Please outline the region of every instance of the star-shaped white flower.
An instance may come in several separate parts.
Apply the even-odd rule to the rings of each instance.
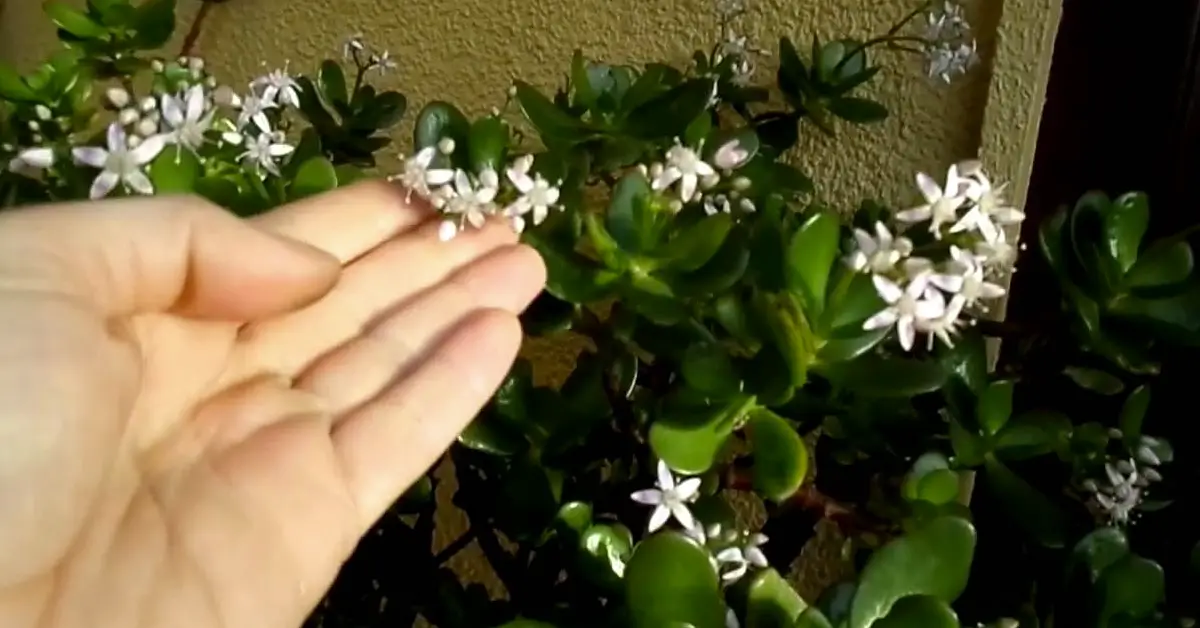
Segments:
[[[678,483],[665,462],[658,461],[656,488],[641,490],[632,494],[631,498],[637,502],[655,507],[649,519],[648,532],[653,532],[659,529],[673,516],[685,530],[694,529],[696,522],[687,505],[696,499],[699,493],[701,479],[697,477],[684,479]]]
[[[560,197],[560,190],[539,174],[529,175],[533,162],[533,155],[526,155],[516,160],[511,168],[506,171],[506,176],[521,195],[505,209],[505,214],[512,219],[514,228],[518,233],[524,229],[524,215],[531,214],[533,225],[539,225],[544,221],[550,210],[556,206]]]
[[[928,175],[919,172],[916,176],[916,182],[926,203],[910,209],[897,212],[896,220],[911,224],[929,221],[929,231],[937,238],[941,237],[941,228],[945,225],[953,225],[959,220],[958,211],[967,201],[966,191],[971,182],[960,176],[957,165],[952,165],[948,170],[945,188],[941,187]]]
[[[956,295],[951,298],[942,315],[932,319],[915,319],[914,324],[916,331],[927,335],[926,348],[932,351],[935,339],[941,340],[947,347],[954,347],[954,338],[959,332],[965,321],[960,317],[967,301],[960,295]]]
[[[752,534],[747,536],[744,543],[726,548],[717,553],[715,557],[721,572],[721,577],[724,582],[731,583],[741,579],[751,567],[766,568],[770,565],[760,547],[768,541],[767,536],[760,534]]]
[[[893,269],[898,262],[911,254],[913,247],[912,241],[905,237],[895,237],[883,222],[875,222],[876,235],[873,237],[863,229],[855,229],[853,233],[857,249],[850,256],[849,263],[854,270],[861,272],[886,273]]]
[[[264,134],[268,134],[272,132],[270,121],[266,114],[268,110],[278,107],[273,101],[269,101],[251,94],[241,100],[237,122],[238,131],[244,131],[247,126],[252,123]]]
[[[8,169],[14,173],[35,175],[39,171],[52,167],[55,161],[55,154],[52,148],[39,147],[22,150],[8,162]]]
[[[928,275],[921,275],[909,281],[908,285],[903,288],[891,280],[881,275],[873,275],[872,280],[880,297],[887,303],[887,307],[866,320],[863,325],[863,330],[872,330],[895,326],[902,347],[906,350],[911,350],[915,340],[916,325],[918,321],[929,321],[939,318],[945,313],[946,305],[944,298],[937,290],[930,287]]]
[[[247,165],[256,169],[261,175],[263,171],[276,176],[281,176],[278,161],[282,158],[294,152],[295,148],[285,143],[280,135],[273,133],[260,133],[255,136],[244,136],[244,152],[237,158]]]
[[[157,135],[146,138],[135,148],[130,149],[126,133],[119,123],[115,122],[109,125],[107,132],[107,149],[98,147],[77,147],[72,150],[72,156],[77,163],[101,169],[90,189],[89,197],[94,200],[105,197],[119,184],[139,194],[148,195],[153,194],[154,190],[152,183],[143,170],[144,166],[152,161],[163,149],[165,144],[163,136]]]
[[[211,127],[215,111],[211,106],[203,86],[198,84],[192,86],[181,96],[165,95],[161,96],[161,106],[162,116],[169,130],[163,138],[168,143],[194,151],[205,143],[205,135]]]
[[[952,259],[949,265],[952,274],[942,274],[931,276],[931,281],[940,288],[954,294],[963,300],[966,306],[972,306],[983,300],[992,300],[1004,295],[1007,291],[998,284],[988,281],[981,260],[971,253],[952,245],[950,250]]]
[[[258,92],[262,102],[300,108],[299,93],[301,88],[297,81],[288,74],[286,68],[274,70],[265,75],[257,78],[252,82],[251,87]]]
[[[435,207],[439,207],[444,214],[459,216],[458,221],[446,220],[439,227],[439,238],[444,241],[451,240],[466,223],[478,229],[484,225],[488,216],[497,212],[493,202],[498,192],[499,184],[498,176],[492,169],[482,171],[475,182],[465,171],[459,170],[455,172],[452,185],[443,186],[433,193]]]
[[[442,186],[451,182],[454,177],[454,170],[440,169],[430,170],[430,166],[437,154],[436,146],[429,146],[422,149],[415,154],[403,160],[403,172],[388,178],[392,181],[397,181],[405,188],[406,202],[410,202],[413,193],[423,196],[429,195],[431,186]]]
[[[974,252],[986,269],[998,271],[1002,271],[1012,268],[1016,263],[1019,252],[1018,247],[1008,242],[1004,230],[998,230],[993,239],[986,239],[975,244]]]
[[[659,191],[665,190],[678,183],[679,198],[685,203],[691,201],[697,192],[702,178],[711,177],[717,175],[715,169],[701,158],[696,150],[682,145],[677,140],[675,146],[668,150],[666,156],[666,163],[661,173],[657,174],[651,183],[652,189]]]

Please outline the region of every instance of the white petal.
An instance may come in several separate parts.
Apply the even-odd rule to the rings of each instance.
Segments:
[[[52,149],[48,148],[35,148],[22,151],[18,156],[21,161],[32,167],[43,169],[51,167],[54,162],[54,153]]]
[[[766,568],[769,564],[765,554],[757,547],[747,547],[743,552],[747,562],[761,568]]]
[[[915,309],[915,316],[922,320],[932,320],[941,317],[945,311],[945,304],[943,300],[925,299],[917,302]]]
[[[943,196],[943,192],[939,185],[929,176],[924,173],[918,173],[916,176],[916,183],[927,203],[934,203]]]
[[[658,505],[651,514],[647,527],[648,531],[652,533],[662,527],[670,517],[670,511],[665,505]]]
[[[872,281],[879,295],[886,303],[891,304],[895,303],[900,300],[903,295],[903,291],[896,283],[881,275],[872,275]]]
[[[651,186],[654,191],[661,191],[666,189],[676,182],[683,176],[681,171],[677,168],[673,167],[668,167],[658,176],[652,181]]]
[[[493,201],[498,193],[498,189],[494,187],[483,187],[476,191],[475,197],[478,202],[483,203],[489,203]]]
[[[485,225],[487,217],[484,211],[479,207],[472,207],[466,214],[467,221],[472,226],[476,228],[481,228]]]
[[[428,185],[435,186],[441,186],[451,183],[455,177],[455,171],[450,169],[436,169],[426,171],[425,180]]]
[[[892,308],[888,308],[877,313],[866,320],[863,324],[863,329],[869,331],[889,327],[896,323],[898,315],[897,311]]]
[[[689,202],[695,194],[698,186],[699,181],[696,174],[689,173],[682,175],[680,182],[680,197],[685,202]]]
[[[163,94],[160,100],[161,102],[160,107],[163,117],[172,128],[177,128],[183,124],[185,120],[184,113],[177,99],[170,95]]]
[[[658,487],[663,490],[669,490],[675,488],[675,482],[674,477],[668,465],[664,461],[660,460],[656,466],[657,483]]]
[[[226,142],[232,144],[242,144],[244,140],[242,134],[235,132],[223,132],[221,138]]]
[[[915,223],[924,221],[932,217],[932,205],[924,205],[914,208],[900,211],[895,214],[896,220],[907,223]]]
[[[903,349],[907,351],[912,349],[915,339],[915,331],[914,322],[911,317],[902,317],[897,322],[896,327],[900,343]]]
[[[941,274],[934,274],[929,277],[929,281],[937,287],[950,292],[958,292],[962,289],[963,283],[963,277],[959,275]]]
[[[499,178],[495,170],[490,168],[486,168],[479,173],[478,178],[479,184],[484,187],[495,189],[499,187]]]
[[[682,481],[676,486],[675,491],[676,496],[681,500],[688,501],[698,494],[701,484],[701,479],[697,477],[693,477]]]
[[[272,144],[268,149],[268,154],[274,157],[282,157],[293,153],[295,149],[294,147],[286,144]]]
[[[715,559],[720,563],[739,563],[744,562],[744,557],[742,551],[735,547],[729,547],[722,550],[715,555]]]
[[[996,222],[1003,224],[1013,224],[1018,223],[1024,220],[1026,216],[1023,212],[1015,208],[1003,208],[993,213],[992,216]]]
[[[507,176],[517,190],[523,194],[529,193],[534,188],[534,180],[526,174],[515,169],[510,168],[507,172]]]
[[[270,121],[264,113],[260,111],[252,116],[251,120],[260,131],[268,134],[272,132],[270,125]]]
[[[867,255],[875,252],[876,248],[876,244],[873,238],[866,231],[856,228],[852,233],[859,251]]]
[[[461,170],[455,172],[453,181],[456,192],[461,196],[467,196],[472,194],[474,190],[470,180],[466,172]]]
[[[747,564],[744,562],[738,562],[734,568],[722,575],[722,580],[728,583],[734,582],[742,578],[747,573]]]
[[[72,155],[75,161],[78,163],[98,168],[103,168],[107,159],[109,153],[104,149],[96,147],[80,147],[72,149]]]
[[[147,164],[160,154],[166,145],[166,138],[162,135],[155,135],[146,138],[134,149],[130,153],[136,163],[140,165]]]
[[[702,177],[706,177],[714,175],[716,173],[712,166],[706,162],[702,161],[697,161],[694,166],[695,175]]]
[[[107,144],[109,152],[120,150],[125,150],[127,147],[127,137],[125,132],[120,124],[114,122],[107,128]]]
[[[186,116],[187,120],[194,122],[199,121],[204,112],[205,102],[205,94],[203,86],[198,84],[191,87],[188,91],[186,97],[186,108],[187,106]]]
[[[980,297],[986,299],[993,299],[998,298],[1006,294],[1006,290],[1002,287],[996,284],[988,283],[983,283],[980,287]]]
[[[649,505],[657,505],[662,503],[663,499],[663,494],[660,490],[654,489],[645,489],[634,492],[631,496],[631,499],[636,502]]]
[[[119,176],[115,173],[107,171],[102,171],[93,182],[89,195],[92,200],[98,200],[108,195],[117,184],[119,180]]]
[[[436,155],[436,146],[428,146],[415,153],[417,154],[410,159],[424,168],[428,168]]]
[[[687,506],[681,503],[669,503],[669,508],[671,513],[675,518],[685,529],[696,526],[696,522]]]
[[[135,171],[127,174],[124,178],[126,185],[137,193],[144,195],[152,195],[154,192],[154,188],[149,178],[142,171]]]

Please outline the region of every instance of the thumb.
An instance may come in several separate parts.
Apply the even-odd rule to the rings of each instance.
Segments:
[[[28,290],[61,295],[83,302],[107,316],[166,311],[194,317],[234,321],[252,320],[295,309],[324,295],[336,281],[341,267],[337,259],[311,246],[263,231],[198,197],[157,197],[32,207],[0,214],[0,290]]]

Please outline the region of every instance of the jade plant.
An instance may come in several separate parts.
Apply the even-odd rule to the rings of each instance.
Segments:
[[[877,80],[951,81],[971,71],[977,53],[962,6],[923,3],[884,33],[823,39],[784,32],[770,54],[739,33],[742,2],[717,2],[718,43],[684,63],[603,63],[576,52],[554,92],[518,80],[489,114],[471,118],[449,101],[422,103],[399,161],[389,153],[409,104],[400,92],[377,89],[377,76],[400,71],[396,59],[354,36],[336,58],[228,84],[198,57],[161,57],[175,24],[174,0],[89,0],[84,8],[45,3],[63,46],[27,74],[0,64],[0,143],[7,168],[0,176],[0,205],[11,207],[63,200],[146,194],[194,194],[244,216],[370,177],[388,177],[410,201],[439,211],[443,241],[490,222],[504,222],[542,255],[549,271],[545,291],[521,318],[528,337],[584,346],[568,373],[556,380],[523,358],[439,466],[454,473],[454,496],[435,498],[435,471],[410,489],[364,540],[309,621],[310,626],[570,627],[937,628],[963,625],[1144,627],[1190,625],[1200,562],[1194,511],[1180,506],[1196,467],[1163,436],[1174,428],[1149,392],[1200,343],[1200,297],[1187,233],[1150,241],[1147,197],[1090,193],[1028,232],[1038,243],[1029,267],[1054,276],[1058,291],[1043,295],[1045,318],[1029,324],[996,320],[1021,248],[1016,241],[1026,217],[976,158],[947,165],[944,178],[918,174],[912,198],[866,199],[856,208],[828,204],[793,149],[802,133],[867,133],[890,112],[872,96]],[[850,576],[821,582],[801,551],[819,528],[832,529]],[[468,547],[481,550],[472,569],[451,568],[452,559]],[[467,515],[461,537],[435,545],[458,520]],[[988,362],[987,338],[1000,338],[1000,362]],[[482,564],[501,586],[488,589],[476,577]],[[920,58],[922,71],[887,60]]]

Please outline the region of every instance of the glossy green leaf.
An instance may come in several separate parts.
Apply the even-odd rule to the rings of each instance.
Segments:
[[[588,528],[580,538],[580,553],[581,569],[588,579],[599,586],[609,590],[619,590],[624,572],[632,552],[633,540],[630,532],[625,526],[619,524],[596,524]]]
[[[459,435],[457,439],[460,444],[474,450],[493,455],[502,456],[512,456],[526,449],[528,444],[524,437],[494,414],[486,411],[477,416]]]
[[[741,380],[725,348],[714,343],[692,344],[685,352],[680,367],[684,382],[692,388],[700,392],[718,397],[727,397],[739,393],[741,389]]]
[[[1126,442],[1134,442],[1141,436],[1143,423],[1150,403],[1150,390],[1145,384],[1135,389],[1125,401],[1120,412],[1118,425]]]
[[[573,88],[576,104],[590,109],[595,105],[601,92],[600,85],[594,85],[588,70],[590,65],[581,50],[576,49],[573,55],[571,69],[571,87]]]
[[[747,588],[745,623],[746,628],[793,628],[797,618],[808,606],[792,587],[776,570],[767,568],[757,572],[753,575]]]
[[[334,166],[329,160],[323,157],[313,157],[301,164],[291,185],[290,194],[291,199],[298,199],[323,193],[334,189],[338,186],[337,174]]]
[[[909,397],[938,390],[946,382],[947,373],[936,361],[865,355],[854,360],[836,363],[823,363],[818,366],[818,372],[833,383],[865,396],[884,397]]]
[[[953,515],[933,519],[911,532],[891,541],[874,553],[861,574],[858,587],[851,606],[848,628],[868,628],[878,620],[886,616],[901,599],[915,595],[925,595],[948,603],[953,601],[965,588],[976,544],[975,530],[968,521]]]
[[[675,292],[683,296],[697,296],[702,297],[723,292],[734,286],[746,273],[750,259],[750,252],[747,246],[748,239],[745,230],[735,228],[725,238],[720,248],[704,265],[692,272],[675,275],[668,280]]]
[[[403,94],[393,91],[389,91],[380,94],[373,100],[370,109],[370,114],[372,118],[372,127],[376,129],[388,129],[399,123],[407,109],[407,99]]]
[[[876,330],[865,331],[858,335],[844,338],[835,338],[827,341],[821,347],[817,355],[818,363],[832,363],[848,361],[859,357],[874,348],[887,337],[890,330],[886,328],[874,329]]]
[[[532,85],[518,80],[515,84],[516,98],[526,118],[544,138],[571,142],[580,141],[591,135],[591,131],[583,122],[569,114],[546,97]]]
[[[957,615],[945,601],[931,596],[918,595],[903,598],[897,601],[887,616],[875,622],[872,628],[960,628]]]
[[[324,60],[320,67],[318,77],[318,86],[329,102],[344,105],[348,103],[349,99],[344,72],[340,64],[333,60]]]
[[[887,119],[889,112],[885,105],[868,99],[855,97],[843,97],[832,100],[828,106],[829,111],[838,117],[849,122],[860,124],[876,123]]]
[[[1064,368],[1064,374],[1076,384],[1085,389],[1104,395],[1114,395],[1120,393],[1124,388],[1123,382],[1118,378],[1101,370],[1075,366]]]
[[[1162,567],[1157,563],[1133,554],[1126,554],[1103,571],[1097,583],[1097,587],[1101,592],[1103,603],[1101,614],[1102,622],[1120,613],[1131,617],[1145,617],[1154,612],[1165,596],[1165,577]]]
[[[568,542],[577,543],[585,531],[593,525],[593,509],[590,503],[576,501],[566,503],[561,506],[555,518],[555,529],[561,535],[567,537]]]
[[[1096,582],[1107,568],[1130,553],[1129,545],[1124,533],[1120,529],[1109,527],[1103,527],[1093,531],[1078,542],[1073,549],[1068,564],[1068,578],[1078,569],[1086,569],[1089,582]]]
[[[827,210],[820,210],[803,223],[792,237],[787,250],[787,275],[789,287],[800,292],[803,298],[806,312],[813,318],[820,316],[824,308],[828,281],[833,264],[838,254],[840,225],[837,215]]]
[[[659,250],[659,254],[669,267],[682,271],[694,271],[706,264],[720,249],[734,224],[730,215],[723,213],[701,219],[695,223],[684,227]]]
[[[1065,514],[1050,498],[1022,478],[993,456],[989,455],[984,460],[984,480],[999,502],[1007,511],[1016,525],[1021,528],[1035,540],[1045,546],[1058,549],[1064,545],[1067,532]]]
[[[653,98],[630,111],[624,123],[624,130],[633,136],[645,139],[681,137],[689,124],[704,112],[713,93],[713,80],[706,78],[687,81]]]
[[[808,453],[806,445],[793,427],[778,415],[764,408],[759,408],[750,412],[745,428],[753,458],[753,481],[755,490],[764,498],[778,502],[785,500],[798,490],[806,478],[808,470]]]
[[[683,144],[690,146],[701,146],[703,142],[707,139],[713,128],[713,121],[712,116],[709,111],[704,111],[688,124],[683,135]]]
[[[17,102],[29,102],[37,100],[37,95],[26,83],[15,69],[6,63],[0,61],[0,98]]]
[[[658,628],[687,625],[697,628],[723,628],[725,615],[718,576],[707,550],[700,548],[695,542],[676,532],[661,532],[644,540],[637,545],[627,565],[625,575],[625,595],[635,628]]]
[[[998,456],[1006,460],[1022,460],[1051,453],[1068,444],[1073,427],[1069,418],[1059,413],[1034,411],[1021,414],[1013,418],[999,431],[994,440],[994,448]]]
[[[1138,259],[1139,249],[1149,223],[1149,208],[1148,199],[1144,193],[1128,193],[1114,200],[1104,218],[1104,227],[1106,243],[1110,254],[1117,262],[1121,272],[1128,272]]]
[[[593,302],[604,298],[614,291],[617,274],[600,267],[594,262],[571,251],[564,251],[528,231],[525,235],[525,241],[532,245],[541,255],[547,269],[547,277],[546,290],[557,298],[567,302],[579,304]]]
[[[43,4],[43,8],[46,14],[57,27],[77,37],[88,39],[98,39],[104,37],[109,32],[103,26],[95,22],[85,14],[61,2],[51,0]]]
[[[816,355],[816,340],[805,316],[797,295],[786,292],[775,296],[760,292],[754,295],[754,310],[774,340],[776,348],[787,364],[792,386],[801,387],[807,382],[809,369]]]
[[[1140,256],[1128,271],[1125,277],[1126,285],[1132,288],[1145,288],[1166,286],[1184,282],[1192,273],[1194,266],[1194,255],[1190,245],[1185,239],[1175,241],[1164,241],[1154,244]]]
[[[441,139],[446,138],[453,140],[458,147],[465,146],[469,135],[470,123],[460,110],[452,104],[440,101],[433,101],[428,104],[419,112],[414,128],[414,146],[416,150],[432,146],[436,146]]]
[[[635,171],[624,176],[613,188],[606,216],[605,223],[608,232],[619,246],[627,252],[641,252],[646,235],[643,230],[648,227],[646,223],[650,213],[646,206],[651,192],[649,183],[645,176]]]
[[[502,118],[495,116],[488,116],[477,120],[470,126],[468,145],[469,164],[473,172],[477,173],[489,169],[495,172],[503,172],[509,141],[509,128]]]
[[[835,628],[830,621],[818,608],[810,607],[800,614],[792,628]]]
[[[937,469],[923,475],[915,482],[914,495],[919,499],[938,505],[948,504],[956,500],[958,496],[960,483],[958,474],[950,469]]]
[[[170,145],[158,155],[150,165],[148,172],[156,194],[185,194],[192,193],[201,174],[201,164],[193,153]]]
[[[861,332],[863,322],[871,316],[885,308],[886,304],[879,295],[869,275],[856,273],[842,275],[838,282],[845,281],[845,287],[838,286],[830,296],[830,303],[823,318],[821,329],[836,330],[849,328],[855,334]]]
[[[736,398],[721,403],[681,404],[668,408],[661,417],[652,424],[649,433],[649,443],[656,456],[666,463],[674,472],[687,475],[698,475],[711,468],[733,429],[736,421],[746,412],[749,404],[745,398]]]
[[[147,50],[161,48],[169,41],[174,31],[176,20],[175,10],[176,6],[176,0],[144,0],[133,12],[132,25],[136,33],[135,43],[141,48]]]
[[[976,409],[976,417],[981,427],[988,436],[993,435],[1003,428],[1010,418],[1013,406],[1014,382],[1001,380],[991,383],[980,395]]]
[[[782,92],[794,105],[802,101],[802,95],[808,92],[810,85],[809,71],[800,57],[792,41],[786,37],[782,37],[779,45],[780,57],[780,64],[777,76],[777,81]]]

